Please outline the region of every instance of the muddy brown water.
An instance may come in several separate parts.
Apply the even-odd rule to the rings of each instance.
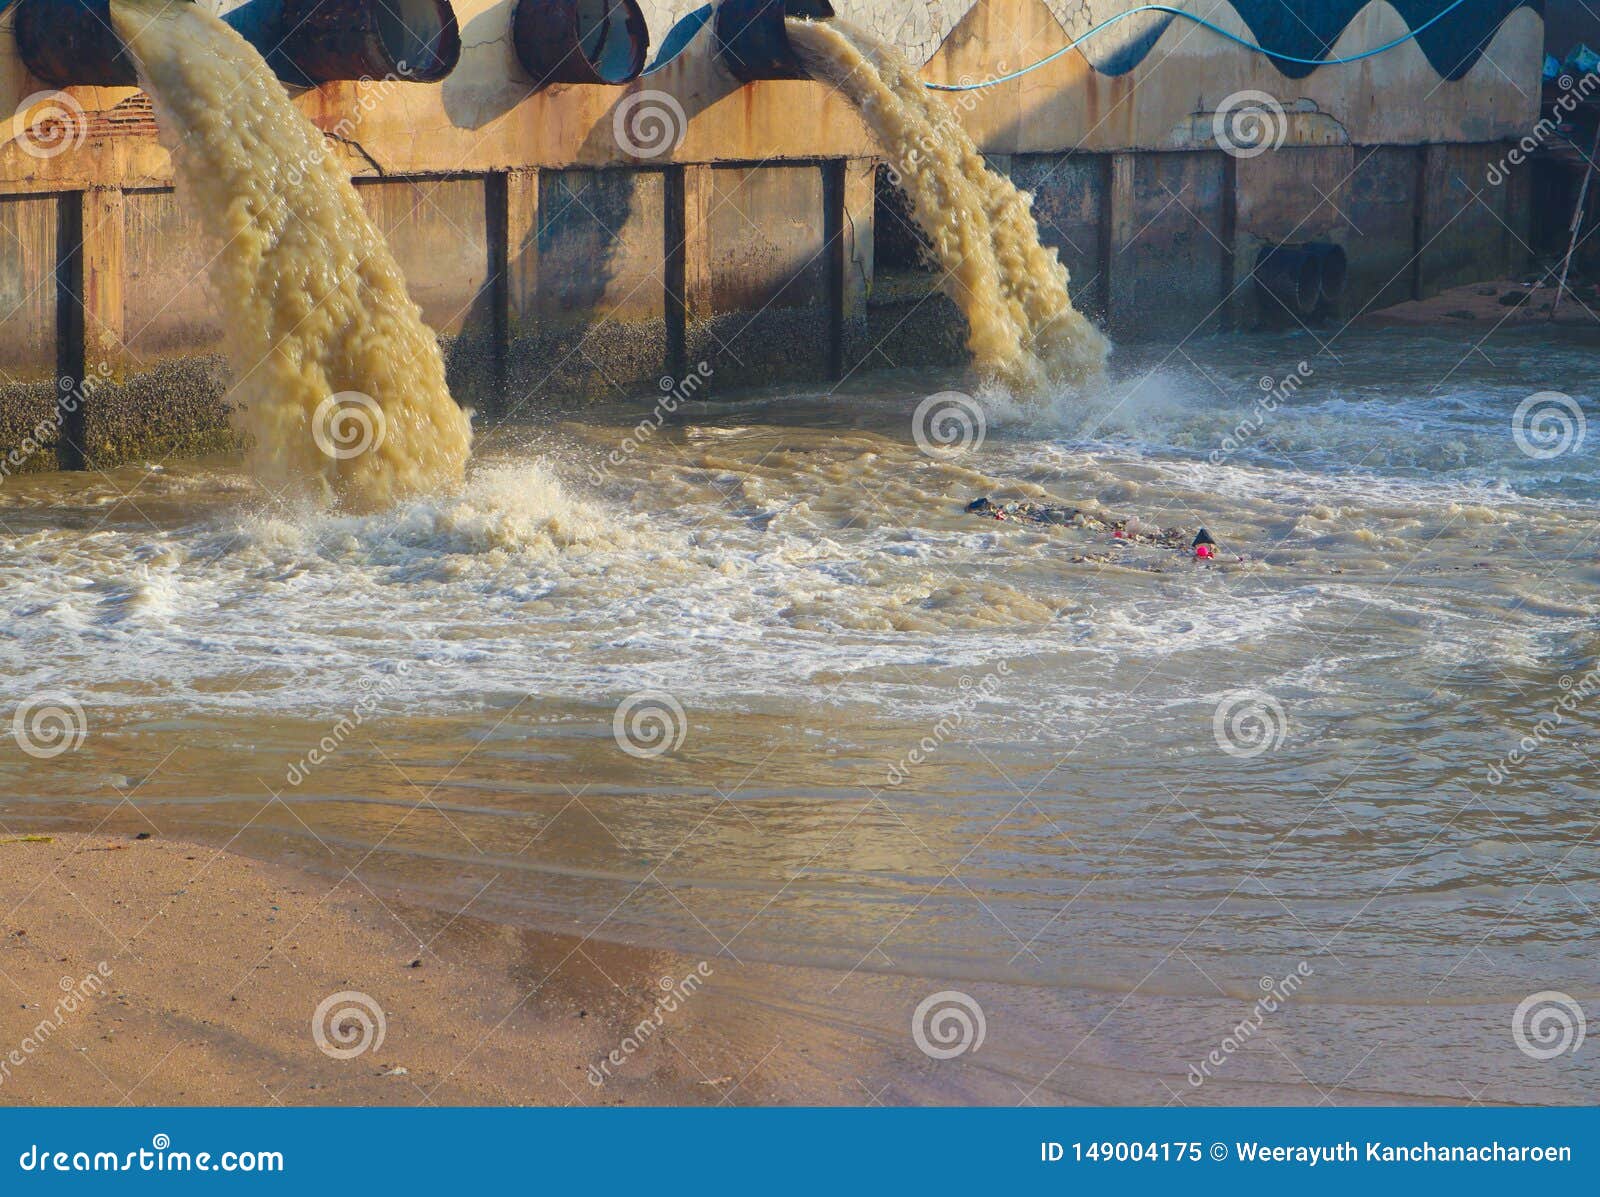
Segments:
[[[15,745],[0,754],[0,817],[11,831],[78,826],[192,837],[491,919],[720,956],[907,977],[970,994],[987,1013],[988,1039],[972,1060],[1048,1097],[1131,1101],[1588,1101],[1596,1079],[1591,1051],[1537,1059],[1517,1047],[1512,1016],[1529,994],[1559,990],[1593,1011],[1600,989],[1594,952],[1597,512],[1592,345],[1563,335],[1501,334],[1487,354],[1460,336],[1346,330],[1327,352],[1311,337],[1233,337],[1121,353],[1104,385],[1026,414],[988,405],[981,441],[951,455],[919,446],[914,413],[964,376],[891,375],[686,407],[657,431],[639,431],[639,405],[541,419],[484,436],[461,493],[361,515],[297,510],[258,488],[232,459],[0,483],[0,673]],[[985,520],[962,509],[977,495],[1057,502],[1162,528],[1210,528],[1222,546],[1216,565],[1102,531]],[[823,992],[806,1009],[907,1035],[911,1002],[844,1011]],[[1585,424],[1540,421],[1527,396],[1562,391]],[[1262,994],[1304,966],[1293,993],[1238,1041]],[[84,732],[51,756],[50,705]],[[1216,1050],[1224,1060],[1195,1086],[1190,1071]]]

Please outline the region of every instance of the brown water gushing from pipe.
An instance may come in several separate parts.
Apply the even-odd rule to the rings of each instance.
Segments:
[[[255,49],[224,23],[190,4],[161,0],[112,0],[112,15],[118,34],[132,50],[173,150],[180,191],[216,244],[209,272],[226,320],[235,428],[248,439],[251,470],[266,486],[361,511],[459,484],[470,449],[470,420],[449,394],[438,340],[423,322],[391,252],[363,208],[352,182]]]
[[[1078,384],[1101,373],[1109,348],[1106,338],[1071,304],[1068,273],[1053,251],[1041,245],[1029,198],[1004,177],[988,169],[975,144],[944,103],[928,92],[913,67],[896,49],[846,21],[786,20],[788,36],[813,77],[827,82],[852,100],[873,130],[911,202],[912,213],[927,236],[942,273],[942,288],[963,312],[969,326],[968,347],[979,371],[1017,392],[1034,393],[1059,383]]]

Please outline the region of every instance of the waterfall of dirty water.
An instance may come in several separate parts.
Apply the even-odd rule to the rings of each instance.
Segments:
[[[224,23],[192,4],[167,0],[112,0],[116,31],[132,50],[173,150],[180,192],[216,244],[210,275],[225,317],[235,428],[248,439],[251,471],[267,486],[364,511],[460,482],[471,444],[470,420],[448,393],[439,345],[409,297],[398,265],[365,211],[351,181],[254,48]]]
[[[914,217],[926,234],[943,275],[943,288],[964,314],[969,328],[968,347],[980,372],[1021,393],[1035,392],[1054,383],[1079,383],[1101,372],[1109,348],[1105,337],[1070,303],[1067,272],[1053,251],[1041,245],[1029,196],[987,167],[975,144],[946,106],[926,90],[914,67],[894,48],[846,21],[815,22],[793,18],[786,21],[788,36],[811,74],[839,90],[854,103],[877,137],[910,200]]]

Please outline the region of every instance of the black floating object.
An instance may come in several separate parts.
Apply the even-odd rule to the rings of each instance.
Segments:
[[[990,506],[990,500],[985,496],[974,500],[967,505],[965,509],[969,513],[986,511]]]
[[[1198,532],[1192,543],[1192,547],[1197,547],[1201,545],[1216,545],[1217,543],[1208,531],[1203,526]]]

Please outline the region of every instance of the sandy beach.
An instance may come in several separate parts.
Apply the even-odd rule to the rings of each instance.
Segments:
[[[213,849],[160,839],[69,835],[50,837],[5,836],[0,844],[0,899],[6,912],[0,974],[9,998],[0,1017],[0,1103],[9,1105],[318,1104],[864,1104],[894,1076],[896,1093],[914,1089],[920,1100],[961,1100],[960,1070],[917,1081],[908,1044],[878,1043],[858,1028],[831,1026],[753,998],[757,992],[783,992],[795,1000],[824,979],[801,970],[768,969],[523,931],[384,901],[355,881],[335,884]],[[327,1024],[324,1052],[312,1031],[318,1005],[336,994],[363,994],[382,1013],[383,1034]],[[590,1069],[619,1058],[598,1086]],[[887,979],[862,977],[857,984],[883,986]],[[661,1025],[638,1037],[643,1019]],[[362,1009],[349,998],[338,1009]]]

